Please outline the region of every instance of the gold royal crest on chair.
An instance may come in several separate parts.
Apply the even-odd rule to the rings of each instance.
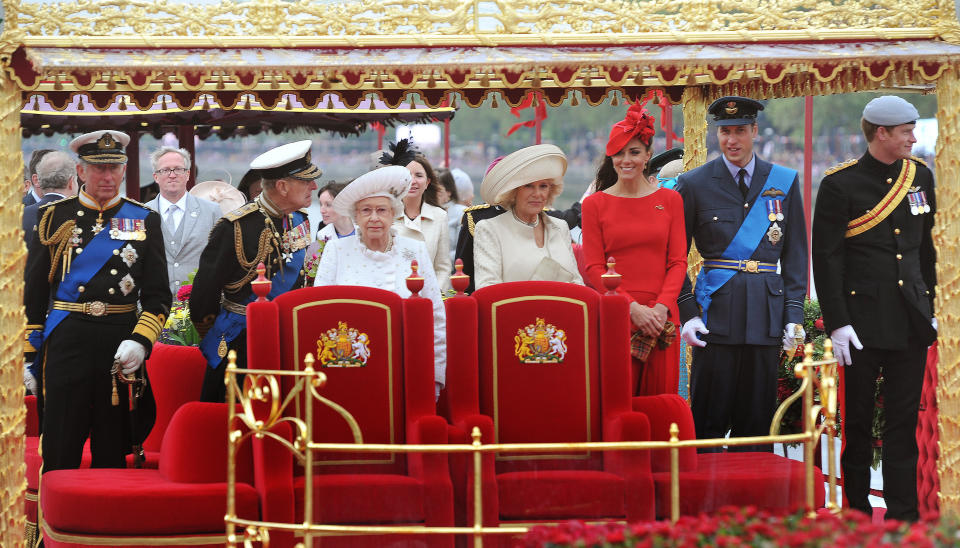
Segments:
[[[567,351],[566,341],[567,337],[564,331],[551,324],[546,324],[543,318],[536,318],[536,322],[518,330],[515,339],[515,354],[522,363],[534,364],[553,363],[562,363]]]
[[[336,329],[328,329],[317,341],[317,352],[321,367],[362,367],[366,365],[370,355],[370,341],[368,335],[354,328],[350,328],[346,323],[341,321]]]

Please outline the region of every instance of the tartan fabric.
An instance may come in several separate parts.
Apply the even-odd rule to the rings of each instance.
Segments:
[[[668,320],[660,334],[656,337],[646,336],[639,330],[633,332],[631,338],[631,356],[641,362],[646,362],[649,356],[650,351],[656,346],[662,350],[667,348],[676,341],[676,325],[672,322]]]

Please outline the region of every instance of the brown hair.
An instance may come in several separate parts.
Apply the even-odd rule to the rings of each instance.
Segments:
[[[437,207],[441,207],[438,200],[437,191],[438,179],[436,173],[425,156],[418,152],[415,156],[413,161],[415,161],[423,167],[428,181],[427,187],[422,195],[421,204],[424,202]]]
[[[598,168],[595,179],[596,181],[596,191],[598,192],[611,187],[617,182],[618,176],[613,166],[612,160],[612,156],[605,156]],[[644,166],[643,174],[644,178],[649,176],[650,163],[649,159]],[[652,151],[652,145],[645,145],[648,151]]]
[[[864,135],[868,143],[873,141],[879,128],[882,127],[886,129],[888,133],[893,131],[896,126],[883,126],[874,124],[864,119],[861,119],[861,128]]]

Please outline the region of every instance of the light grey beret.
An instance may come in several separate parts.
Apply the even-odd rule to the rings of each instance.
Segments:
[[[866,121],[879,126],[893,126],[915,122],[919,117],[918,111],[911,103],[897,96],[881,96],[870,101],[864,108],[862,117]]]

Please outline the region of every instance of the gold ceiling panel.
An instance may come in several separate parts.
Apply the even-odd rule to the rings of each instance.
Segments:
[[[102,0],[14,2],[6,1],[8,38],[21,37],[27,45],[87,45],[208,46],[265,45],[293,47],[315,46],[464,45],[623,43],[722,41],[921,38],[950,33],[957,29],[952,0],[570,0],[554,2],[535,0],[416,0],[333,2],[258,0],[196,4],[186,1],[160,0]]]

